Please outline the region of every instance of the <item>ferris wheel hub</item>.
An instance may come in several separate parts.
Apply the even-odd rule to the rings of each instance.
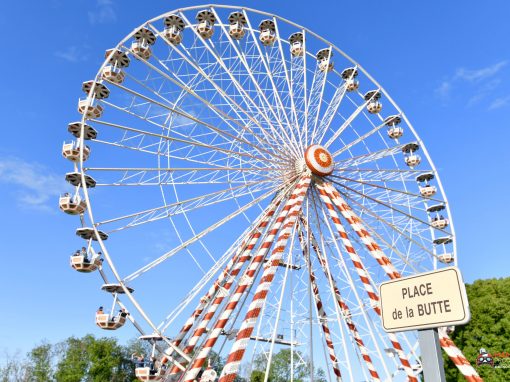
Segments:
[[[315,144],[310,146],[309,146],[305,152],[304,158],[307,166],[314,175],[323,176],[327,176],[333,172],[334,166],[333,157],[327,149],[320,145]]]

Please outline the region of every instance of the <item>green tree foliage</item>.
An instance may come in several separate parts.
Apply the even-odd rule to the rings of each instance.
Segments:
[[[119,345],[116,339],[108,338],[96,338],[90,334],[81,338],[71,337],[60,343],[53,345],[46,343],[37,346],[28,353],[25,359],[19,354],[12,356],[8,356],[0,366],[0,382],[50,382],[54,381],[63,382],[121,382],[136,381],[134,374],[134,367],[130,359],[130,354],[131,347]]]
[[[459,327],[451,334],[451,338],[464,354],[485,381],[490,382],[505,382],[510,381],[510,357],[497,357],[497,355],[510,355],[510,278],[499,279],[476,280],[473,284],[466,286],[471,312],[471,321],[465,326]],[[447,382],[460,382],[465,380],[451,361],[444,353]],[[497,365],[493,368],[489,366],[476,366],[476,360],[480,348],[484,348],[495,357]]]
[[[53,380],[53,367],[52,362],[53,354],[52,345],[48,343],[44,343],[38,346],[37,346],[28,353],[29,365],[30,373],[34,381],[43,382],[48,382]]]

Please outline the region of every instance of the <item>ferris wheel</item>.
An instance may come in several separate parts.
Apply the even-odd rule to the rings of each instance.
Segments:
[[[378,285],[383,281],[457,264],[453,222],[440,179],[424,145],[401,110],[382,87],[360,65],[327,40],[289,20],[252,9],[219,5],[182,8],[147,21],[105,54],[105,60],[94,79],[83,83],[84,98],[77,102],[81,120],[68,124],[75,141],[63,144],[63,155],[75,165],[65,178],[76,190],[60,197],[60,209],[81,218],[76,234],[87,243],[71,257],[71,267],[83,273],[98,272],[103,280],[102,289],[113,298],[111,309],[98,309],[95,323],[105,330],[116,330],[130,321],[152,348],[153,363],[137,365],[136,373],[139,380],[215,381],[225,382],[250,375],[261,358],[266,382],[273,357],[283,350],[290,351],[290,381],[298,370],[305,370],[310,381],[320,367],[329,381],[421,380],[421,364],[416,332],[386,334],[381,327]],[[476,379],[477,375],[443,329],[440,343],[465,375]],[[220,371],[213,361],[223,357]]]

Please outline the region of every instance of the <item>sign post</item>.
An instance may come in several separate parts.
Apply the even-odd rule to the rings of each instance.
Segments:
[[[444,370],[437,328],[447,326],[466,324],[470,319],[470,312],[464,284],[459,270],[455,267],[449,267],[440,270],[392,280],[381,284],[380,289],[381,314],[383,329],[387,332],[395,332],[413,330],[418,330],[422,359],[423,372],[427,381],[445,382]]]

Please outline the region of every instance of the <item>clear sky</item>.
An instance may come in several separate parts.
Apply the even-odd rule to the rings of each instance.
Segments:
[[[73,237],[76,220],[58,212],[57,197],[65,186],[63,179],[70,166],[60,155],[62,141],[68,138],[67,123],[77,118],[76,107],[82,81],[92,78],[102,62],[105,49],[110,48],[134,28],[148,19],[181,6],[201,4],[197,1],[63,0],[35,1],[7,1],[0,15],[0,24],[3,34],[0,64],[3,76],[0,92],[1,127],[0,154],[0,180],[1,244],[0,289],[3,295],[0,322],[0,349],[25,351],[44,338],[54,342],[72,335],[106,335],[93,324],[93,317],[100,295],[96,278],[78,277],[68,267],[68,254],[82,243]],[[404,111],[425,143],[442,179],[455,222],[460,266],[467,283],[482,278],[509,276],[510,266],[507,240],[510,211],[508,142],[510,138],[510,52],[508,45],[510,4],[507,0],[447,2],[436,0],[424,2],[366,0],[362,2],[297,0],[293,1],[241,1],[237,4],[275,13],[309,28],[331,41],[364,66],[385,88]],[[135,332],[131,329],[115,334],[124,339],[134,336]]]

